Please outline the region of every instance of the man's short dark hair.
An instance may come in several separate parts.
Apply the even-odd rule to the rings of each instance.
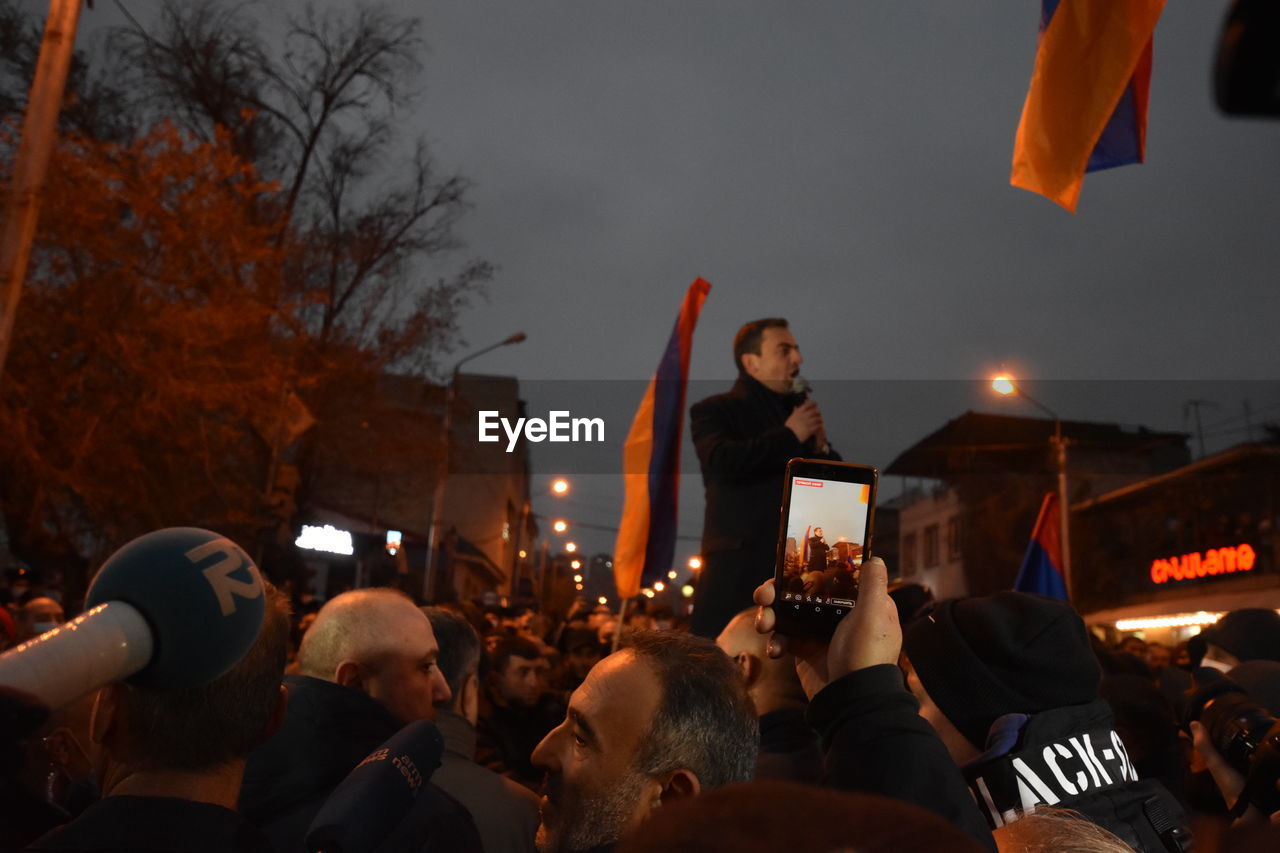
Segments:
[[[439,647],[437,663],[455,699],[461,696],[461,689],[468,676],[478,673],[481,656],[480,638],[474,628],[460,615],[440,607],[422,607],[430,622]]]
[[[632,634],[623,646],[654,668],[663,692],[653,720],[636,758],[637,770],[651,777],[682,768],[692,771],[704,788],[753,779],[756,765],[759,739],[757,714],[741,676],[727,655],[708,639],[677,632],[640,631]]]
[[[770,328],[788,328],[788,321],[783,318],[764,318],[746,323],[740,328],[735,337],[733,350],[735,366],[739,371],[743,371],[742,356],[747,353],[760,355],[764,330]]]
[[[505,673],[511,657],[518,657],[529,660],[536,660],[543,657],[542,649],[534,642],[526,637],[516,636],[506,636],[501,639],[494,650],[492,657],[493,671],[500,675]]]
[[[244,657],[227,672],[207,684],[184,690],[164,692],[129,686],[131,759],[143,768],[205,772],[244,756],[257,746],[277,705],[287,656],[290,627],[290,606],[286,595],[264,579],[265,613],[259,636]]]

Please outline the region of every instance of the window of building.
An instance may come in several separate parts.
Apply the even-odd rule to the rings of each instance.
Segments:
[[[902,552],[901,557],[903,574],[910,576],[917,570],[916,534],[913,532],[904,535],[902,539]]]
[[[926,527],[923,533],[923,568],[931,568],[937,566],[939,562],[939,526],[935,524]]]
[[[947,532],[947,557],[948,561],[957,561],[961,559],[960,526],[960,518],[954,517],[948,521]]]

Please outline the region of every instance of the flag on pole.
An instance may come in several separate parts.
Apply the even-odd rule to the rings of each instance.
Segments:
[[[1067,601],[1068,597],[1064,577],[1061,569],[1062,561],[1059,502],[1056,493],[1047,493],[1043,501],[1026,551],[1013,586],[1014,591],[1035,593]]]
[[[1084,173],[1143,161],[1151,71],[1153,33],[1166,0],[1042,0],[1040,36],[1035,66],[1015,140],[1011,184],[1041,194],[1074,214]]]
[[[658,367],[642,399],[623,447],[623,470],[625,489],[623,515],[615,545],[614,562],[615,581],[619,597],[624,601],[639,594],[640,588],[664,577],[671,568],[674,556],[677,517],[680,449],[692,339],[699,313],[712,286],[700,277],[689,286],[678,317]]]
[[[804,572],[808,565],[810,554],[810,550],[809,541],[811,536],[812,524],[806,528],[803,539],[800,551],[800,571]]]

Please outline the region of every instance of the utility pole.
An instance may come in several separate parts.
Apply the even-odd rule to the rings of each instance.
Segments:
[[[1184,406],[1184,424],[1189,413],[1194,412],[1196,431],[1198,440],[1199,458],[1205,458],[1206,452],[1203,427],[1201,417],[1201,408],[1206,407],[1216,408],[1217,404],[1212,401],[1197,399],[1187,400]]]
[[[14,332],[16,314],[38,220],[40,195],[51,154],[55,146],[57,121],[73,51],[80,9],[80,0],[51,0],[33,83],[30,91],[10,186],[4,200],[3,230],[0,234],[0,272],[3,276],[3,292],[0,296],[0,378],[3,373]]]

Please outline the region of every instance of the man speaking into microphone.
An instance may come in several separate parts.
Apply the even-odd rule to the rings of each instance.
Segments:
[[[701,467],[705,491],[705,510],[702,546],[703,567],[699,576],[692,617],[692,632],[705,637],[716,637],[736,613],[751,605],[754,588],[773,574],[784,472],[789,459],[798,457],[840,460],[839,455],[830,447],[818,403],[809,398],[807,382],[799,375],[803,358],[784,318],[766,318],[746,323],[735,336],[733,352],[739,376],[731,391],[699,401],[691,409],[691,433]]]

